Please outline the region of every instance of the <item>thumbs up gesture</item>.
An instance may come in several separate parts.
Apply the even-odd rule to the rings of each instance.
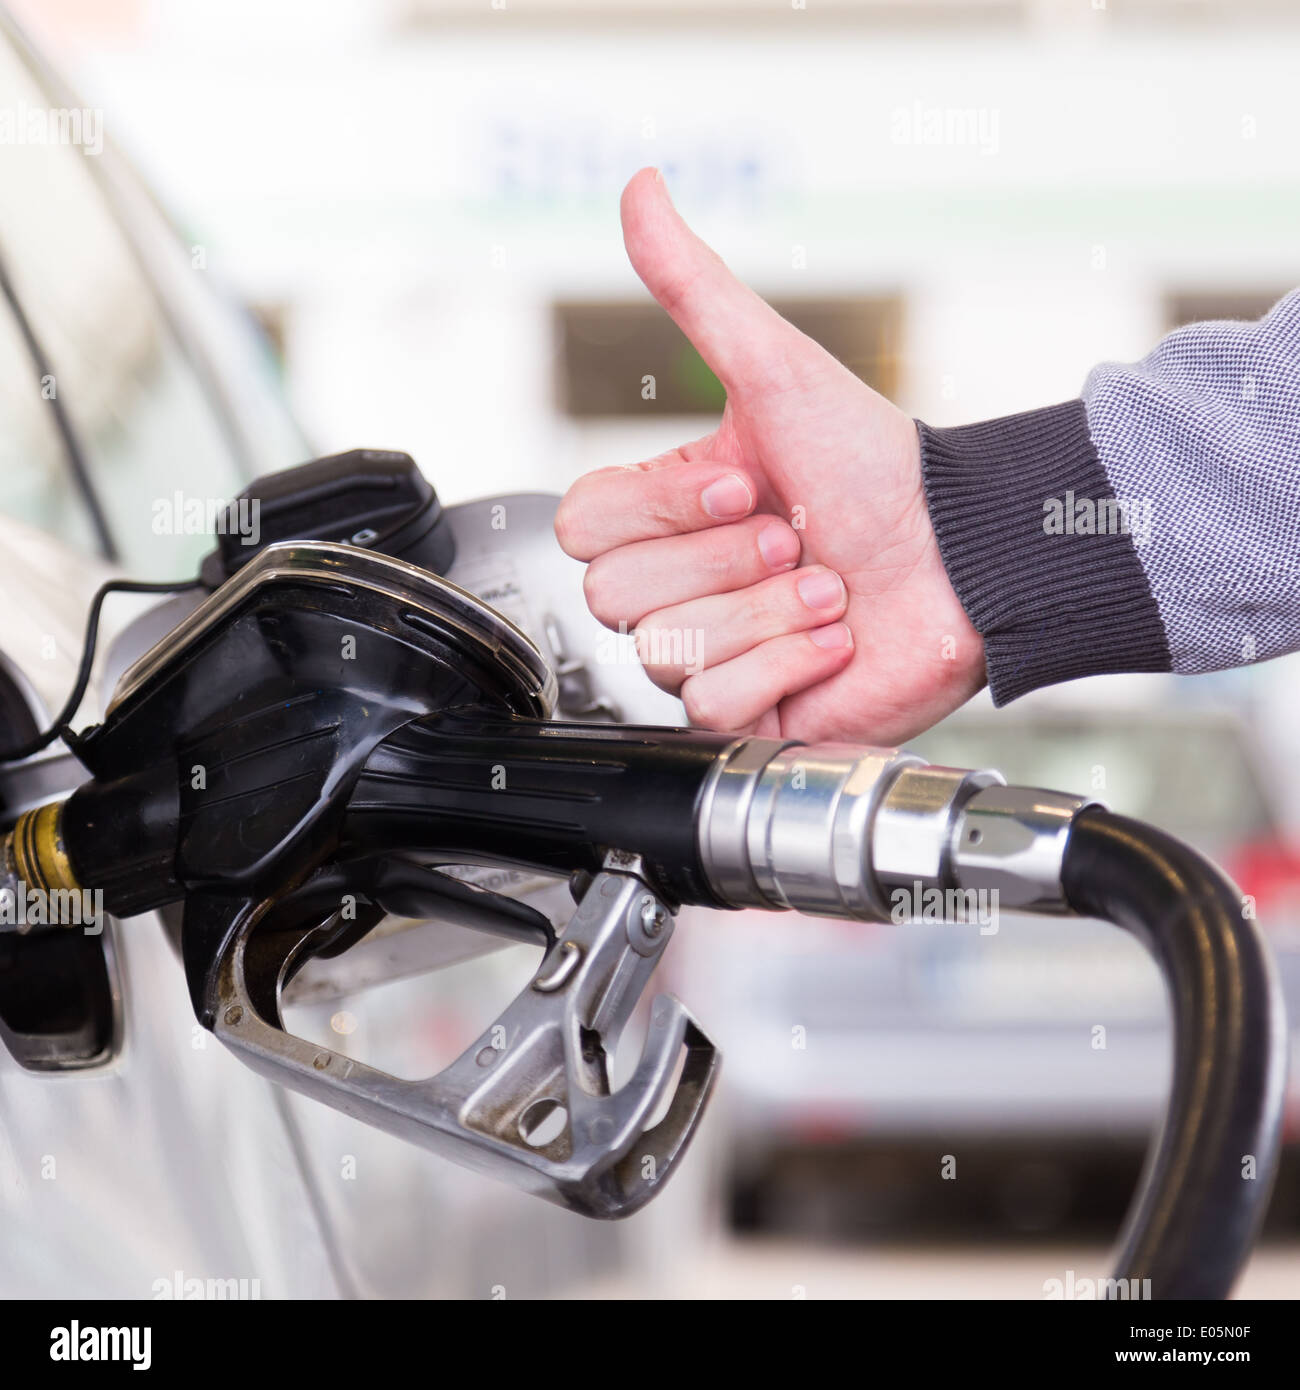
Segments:
[[[577,480],[559,506],[555,532],[566,553],[589,563],[584,588],[591,611],[607,626],[635,631],[641,660],[653,682],[681,697],[691,722],[704,728],[812,740],[901,741],[929,726],[969,698],[984,682],[983,648],[946,576],[927,512],[915,424],[738,281],[678,215],[656,170],[643,170],[626,186],[621,207],[626,254],[649,291],[688,337],[725,387],[727,402],[716,431],[652,460],[598,470]]]

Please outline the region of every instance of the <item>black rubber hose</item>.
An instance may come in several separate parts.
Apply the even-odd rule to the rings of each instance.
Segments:
[[[1121,1235],[1114,1279],[1149,1280],[1151,1285],[1125,1285],[1135,1297],[1206,1299],[1226,1298],[1251,1249],[1267,1208],[1278,1155],[1286,1073],[1287,1036],[1284,1009],[1271,956],[1256,923],[1244,913],[1242,895],[1222,873],[1188,846],[1146,825],[1094,808],[1081,812],[1071,831],[1061,879],[1068,902],[1077,913],[1110,921],[1136,935],[1154,957],[1167,982],[1172,1007],[1173,1071],[1171,1092],[1161,1132],[1148,1154],[1144,1173]]]

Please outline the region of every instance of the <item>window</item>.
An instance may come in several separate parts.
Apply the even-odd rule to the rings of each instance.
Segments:
[[[170,578],[191,572],[212,541],[175,524],[185,509],[170,506],[176,494],[206,500],[234,497],[263,460],[251,456],[213,375],[202,370],[175,327],[182,297],[213,299],[202,271],[184,266],[179,284],[175,261],[188,259],[151,205],[137,191],[130,237],[108,188],[129,191],[120,175],[109,181],[101,139],[91,138],[103,117],[40,85],[14,47],[0,40],[0,113],[9,123],[10,138],[0,145],[0,253],[10,284],[7,304],[0,304],[0,410],[3,428],[0,510],[57,536],[76,549],[112,553],[137,577]],[[280,413],[266,432],[275,442],[267,452],[276,468],[299,461],[305,452]],[[190,314],[192,336],[218,336]],[[55,119],[71,109],[82,120]],[[137,236],[148,217],[152,236]]]
[[[720,383],[682,333],[656,304],[641,302],[572,302],[556,304],[554,312],[559,379],[557,385],[560,407],[573,418],[645,417],[651,412],[664,415],[718,414],[726,398]],[[773,307],[875,389],[890,397],[896,394],[901,314],[900,303],[894,298],[850,298],[842,300],[776,300]]]
[[[1283,286],[1275,289],[1230,291],[1174,291],[1166,296],[1165,316],[1169,330],[1188,324],[1212,320],[1256,320],[1266,314],[1291,287]]]

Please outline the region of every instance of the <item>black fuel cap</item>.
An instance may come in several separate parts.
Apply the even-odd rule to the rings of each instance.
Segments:
[[[375,550],[397,557],[442,576],[454,560],[455,543],[434,489],[405,452],[358,449],[318,459],[256,479],[225,509],[218,529],[217,548],[205,557],[200,568],[201,582],[213,590],[267,546],[279,541],[311,539],[332,541]]]

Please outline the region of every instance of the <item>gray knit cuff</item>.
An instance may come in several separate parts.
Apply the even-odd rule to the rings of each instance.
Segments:
[[[1083,401],[1075,400],[1048,408],[961,427],[933,429],[918,420],[924,485],[930,516],[947,574],[970,620],[984,638],[989,686],[999,707],[1034,688],[1101,673],[1169,671],[1168,641],[1131,535],[1117,525],[1114,494],[1090,436]]]

